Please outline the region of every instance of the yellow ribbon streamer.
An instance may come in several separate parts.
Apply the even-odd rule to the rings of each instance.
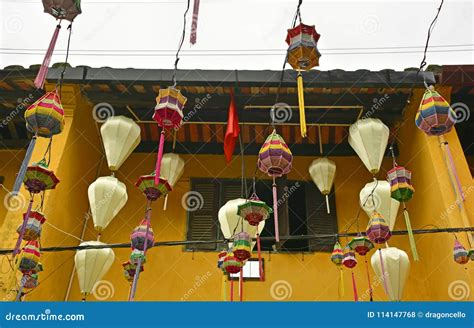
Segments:
[[[304,94],[303,79],[301,72],[299,72],[297,78],[298,97],[299,107],[300,124],[301,134],[304,139],[307,136],[307,132],[305,114]]]

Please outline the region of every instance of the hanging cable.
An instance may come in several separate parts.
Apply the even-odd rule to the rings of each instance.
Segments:
[[[188,12],[190,8],[190,0],[187,0],[187,7],[184,13],[183,18],[183,26],[182,33],[178,48],[175,56],[174,69],[172,78],[173,86],[174,88],[177,84],[176,79],[176,75],[178,67],[178,63],[180,58],[179,55],[183,44],[185,39],[186,31],[186,17]]]

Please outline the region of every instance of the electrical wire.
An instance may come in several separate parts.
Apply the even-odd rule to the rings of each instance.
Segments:
[[[188,12],[190,8],[190,0],[187,0],[187,7],[184,13],[183,18],[183,26],[182,33],[178,48],[175,55],[175,60],[173,74],[172,81],[173,83],[173,87],[175,87],[177,83],[176,80],[176,75],[178,68],[178,63],[180,59],[179,55],[183,44],[185,39],[186,31],[186,17]]]

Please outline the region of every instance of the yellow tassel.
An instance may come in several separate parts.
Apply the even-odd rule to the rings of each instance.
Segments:
[[[416,245],[415,239],[413,233],[409,216],[408,212],[405,208],[403,212],[404,214],[405,220],[407,228],[409,239],[410,245],[412,252],[412,256],[413,254],[414,261],[419,261],[419,258]]]
[[[299,107],[300,124],[301,134],[304,139],[307,135],[307,132],[305,114],[304,94],[303,79],[303,78],[300,72],[299,71],[297,78],[298,95]]]
[[[340,269],[339,286],[339,297],[340,297],[344,296],[345,292],[344,290],[344,286],[343,269],[341,265]]]
[[[221,293],[221,297],[222,301],[227,301],[226,291],[227,285],[226,274],[223,274],[222,287]]]

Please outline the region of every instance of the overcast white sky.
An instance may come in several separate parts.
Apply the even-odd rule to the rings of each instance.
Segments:
[[[375,1],[304,0],[302,7],[303,23],[314,24],[321,35],[319,46],[322,56],[319,69],[326,70],[339,68],[347,70],[366,69],[377,70],[390,68],[398,70],[419,65],[428,27],[436,12],[440,0],[404,1],[379,0]],[[123,0],[119,1],[99,0],[82,0],[83,13],[75,19],[72,39],[70,62],[73,66],[82,65],[97,67],[172,68],[175,53],[182,29],[182,15],[186,6],[186,0]],[[284,57],[286,31],[290,26],[298,0],[201,0],[198,28],[197,45],[190,47],[189,34],[193,0],[191,0],[186,40],[183,49],[179,68],[220,69],[281,69]],[[44,13],[40,0],[0,0],[1,20],[0,67],[15,64],[26,66],[41,63],[55,26],[54,18]],[[473,34],[474,0],[446,0],[430,42],[432,51],[428,55],[428,64],[474,64],[474,39]],[[67,24],[64,23],[52,62],[63,61],[67,37]],[[380,48],[387,49],[364,49],[356,50],[347,48]],[[406,53],[383,53],[379,52],[410,52]]]

